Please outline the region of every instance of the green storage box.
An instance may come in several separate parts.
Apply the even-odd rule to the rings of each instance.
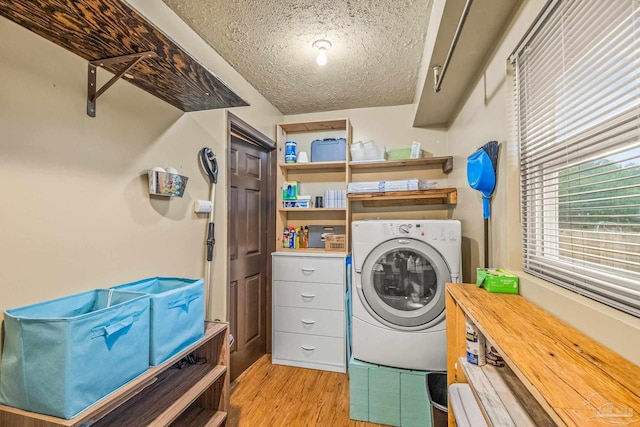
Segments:
[[[427,427],[431,425],[431,406],[428,398],[426,380],[426,373],[422,371],[406,371],[400,373],[401,419],[401,427]]]
[[[351,358],[348,366],[350,398],[350,420],[369,421],[369,370],[373,365],[363,362]]]
[[[407,148],[393,149],[387,150],[387,160],[402,160],[411,158],[411,147]],[[419,158],[422,158],[424,155],[424,150],[420,149]]]
[[[369,363],[350,358],[349,365],[350,408],[350,419],[403,427],[431,427],[431,408],[426,388],[426,378],[427,372],[393,368]]]
[[[396,426],[400,426],[400,398],[400,371],[396,369],[384,367],[380,366],[369,371],[369,421],[375,423]]]
[[[476,284],[479,286],[483,286],[487,291],[497,293],[502,293],[519,294],[519,284],[518,277],[502,269],[491,269],[477,268],[477,277]]]

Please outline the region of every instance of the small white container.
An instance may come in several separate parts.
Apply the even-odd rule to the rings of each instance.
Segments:
[[[306,152],[299,152],[297,156],[297,163],[305,163],[309,162],[308,153]]]
[[[362,146],[362,142],[358,142],[351,144],[350,148],[351,158],[352,161],[361,161],[365,160],[364,151]]]
[[[466,321],[466,347],[467,361],[472,364],[482,366],[486,364],[486,344],[484,335],[480,332],[472,321],[467,316]]]

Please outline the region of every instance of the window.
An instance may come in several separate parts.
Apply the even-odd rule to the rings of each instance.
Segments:
[[[640,317],[640,0],[557,0],[550,2],[512,57],[520,149],[523,243],[524,271]]]

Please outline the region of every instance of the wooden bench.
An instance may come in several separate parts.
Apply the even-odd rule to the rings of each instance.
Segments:
[[[495,426],[535,426],[554,425],[583,427],[588,426],[632,425],[640,422],[640,367],[627,360],[518,295],[490,293],[472,284],[447,284],[446,300],[448,361],[448,384],[469,382],[488,422]],[[466,362],[466,335],[465,320],[467,316],[505,360],[505,367],[471,365]],[[449,426],[456,425],[449,407]]]

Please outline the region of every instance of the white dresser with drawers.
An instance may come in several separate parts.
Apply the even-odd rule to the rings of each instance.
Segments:
[[[346,372],[347,367],[346,354],[346,329],[345,306],[346,278],[346,254],[276,252],[272,254],[273,270],[273,340],[272,363],[337,372]]]

